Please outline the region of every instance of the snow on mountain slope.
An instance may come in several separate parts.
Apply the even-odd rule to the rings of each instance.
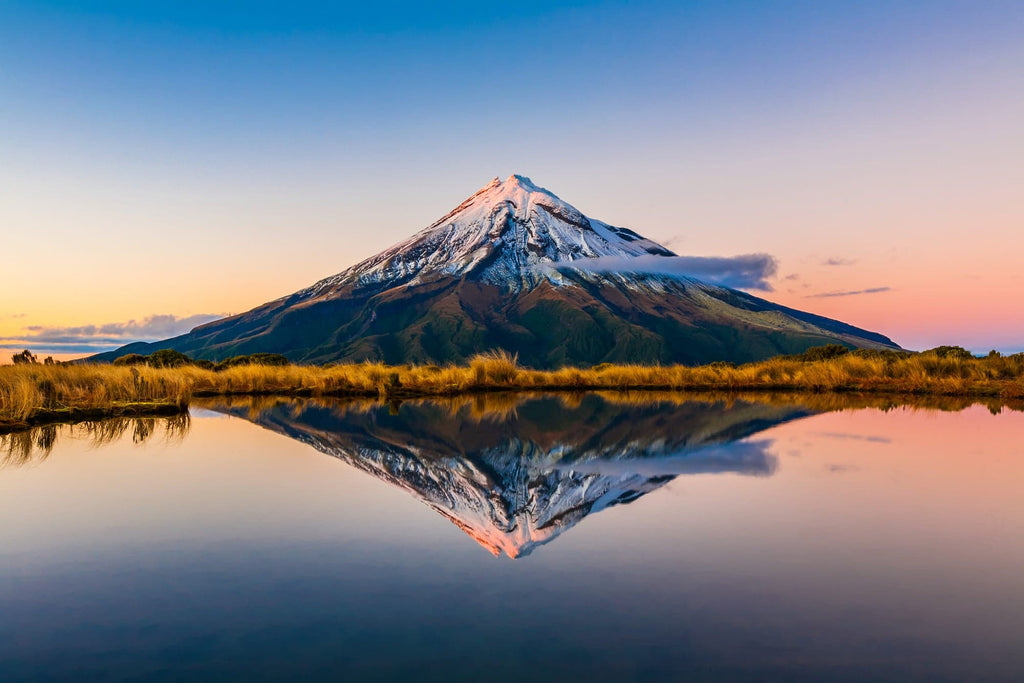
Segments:
[[[517,290],[535,285],[545,279],[556,284],[565,284],[565,278],[555,267],[578,260],[605,257],[674,256],[668,249],[625,228],[620,228],[589,218],[547,190],[537,186],[524,176],[513,175],[502,181],[496,178],[445,216],[407,240],[337,275],[318,282],[301,294],[316,295],[342,285],[392,285],[422,282],[431,275],[466,276],[474,280]]]

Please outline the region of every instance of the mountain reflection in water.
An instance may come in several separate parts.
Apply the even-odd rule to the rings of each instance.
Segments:
[[[589,515],[611,506],[631,502],[682,475],[725,472],[761,476],[773,474],[777,458],[767,451],[771,441],[747,439],[768,427],[811,414],[806,408],[739,401],[678,402],[664,401],[632,402],[612,401],[593,394],[572,400],[556,397],[480,397],[445,403],[428,401],[392,405],[303,401],[263,401],[210,404],[211,409],[248,419],[263,427],[302,442],[411,493],[454,524],[496,556],[521,557],[560,535]]]

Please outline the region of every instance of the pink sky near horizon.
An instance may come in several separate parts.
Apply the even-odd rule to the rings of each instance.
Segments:
[[[1018,266],[1024,241],[1015,212],[1007,210],[970,221],[970,208],[921,221],[903,215],[866,217],[892,227],[890,240],[884,238],[885,230],[856,230],[856,215],[836,220],[833,234],[818,234],[816,216],[801,218],[799,205],[779,202],[761,217],[766,226],[793,225],[787,232],[770,227],[744,234],[741,207],[722,212],[703,204],[695,221],[673,199],[650,197],[646,206],[619,208],[618,215],[646,208],[643,226],[591,205],[613,203],[595,187],[588,189],[589,200],[575,200],[575,193],[559,192],[558,184],[534,177],[591,216],[630,227],[685,254],[726,256],[754,252],[771,253],[780,261],[772,292],[752,292],[785,305],[824,315],[888,335],[906,348],[920,349],[942,344],[959,344],[980,352],[993,348],[1011,352],[1024,349],[1024,304],[1015,295],[1024,283]],[[317,217],[307,208],[303,219],[317,224],[316,235],[330,246],[321,248],[305,244],[301,230],[294,239],[277,238],[271,225],[282,220],[263,218],[250,243],[245,241],[244,214],[230,218],[231,227],[220,234],[185,228],[182,242],[163,247],[142,235],[132,244],[94,248],[84,235],[64,234],[66,249],[54,249],[31,234],[16,248],[21,257],[1,275],[6,306],[0,313],[0,336],[15,336],[29,326],[59,327],[120,322],[160,313],[179,315],[238,313],[297,290],[325,276],[338,272],[426,225],[460,201],[457,188],[439,196],[406,201],[396,217],[373,214],[374,200],[340,203]],[[681,221],[719,226],[707,231],[674,225],[665,230],[663,216],[677,210]],[[331,230],[330,219],[349,226],[356,211],[361,211],[365,230]],[[179,221],[204,226],[214,221],[208,212],[193,212]],[[881,289],[873,293],[824,297],[819,295]],[[1014,208],[1012,197],[1005,197],[1003,207]]]

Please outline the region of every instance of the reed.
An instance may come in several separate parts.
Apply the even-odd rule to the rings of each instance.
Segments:
[[[294,396],[342,396],[396,399],[503,391],[677,391],[830,393],[990,397],[1002,400],[1024,399],[1024,354],[975,358],[968,354],[852,352],[808,361],[807,356],[783,357],[737,366],[721,363],[695,367],[603,364],[592,368],[565,368],[548,371],[519,367],[516,357],[500,351],[476,356],[465,366],[410,365],[390,366],[378,362],[324,366],[242,364],[218,370],[191,365],[159,368],[145,366],[24,364],[0,367],[0,428],[8,429],[42,422],[112,415],[142,415],[185,410],[193,396],[271,395]]]

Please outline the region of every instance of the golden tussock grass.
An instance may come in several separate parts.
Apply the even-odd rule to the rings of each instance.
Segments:
[[[317,366],[240,365],[217,371],[191,366],[160,369],[146,366],[80,365],[21,365],[0,367],[0,428],[89,415],[93,413],[134,414],[185,409],[193,396],[273,395],[294,396],[368,397],[390,400],[429,396],[439,397],[488,392],[573,391],[764,392],[779,392],[803,396],[839,392],[856,394],[923,395],[939,397],[987,397],[1001,401],[1024,399],[1024,355],[979,358],[943,357],[935,354],[881,355],[850,353],[826,360],[806,361],[784,357],[738,366],[721,363],[695,367],[683,366],[601,365],[588,369],[532,370],[518,366],[515,357],[499,351],[473,357],[465,366],[414,365],[392,366],[376,363]]]
[[[158,412],[187,407],[192,395],[193,379],[184,373],[143,367],[117,367],[109,365],[52,365],[28,364],[0,367],[0,423],[27,423],[42,416],[74,418],[93,414],[144,411]]]

